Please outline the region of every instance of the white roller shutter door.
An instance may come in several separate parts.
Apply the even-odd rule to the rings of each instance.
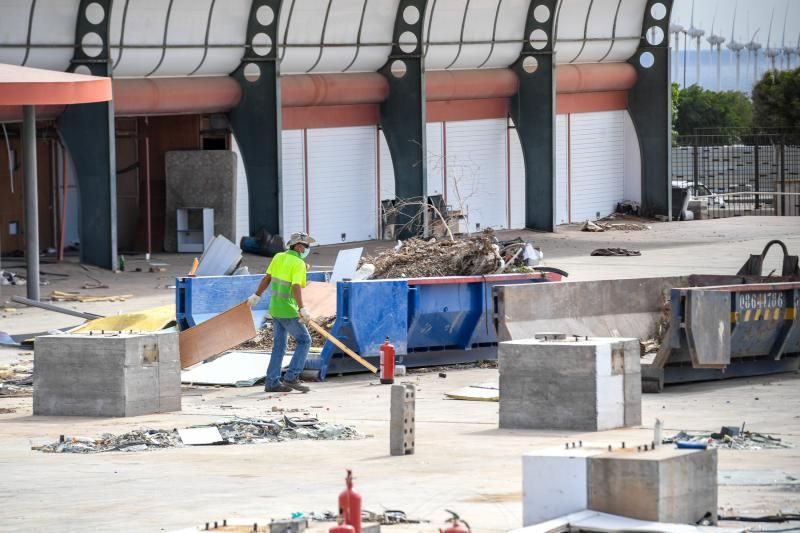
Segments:
[[[460,209],[467,215],[470,231],[490,227],[497,229],[507,228],[507,197],[508,181],[506,133],[507,127],[505,118],[447,123],[445,135],[447,146],[447,204],[456,209]]]
[[[555,205],[555,225],[569,224],[569,159],[568,142],[569,132],[567,115],[557,115],[556,120],[556,158],[555,162],[556,168]]]
[[[571,115],[571,190],[572,194],[571,203],[572,221],[577,222],[596,218],[598,213],[602,217],[614,212],[617,203],[624,199],[625,189],[624,168],[625,164],[624,135],[624,111],[619,111],[576,114]]]
[[[378,226],[377,209],[378,198],[377,183],[377,136],[375,127],[348,127],[344,128],[312,129],[307,130],[307,150],[309,190],[309,233],[321,244],[331,244],[376,239]]]
[[[510,208],[511,214],[511,228],[516,229],[521,229],[525,227],[526,205],[525,191],[526,187],[525,181],[526,177],[524,159],[521,143],[516,129],[512,129],[508,131],[508,141],[510,145],[510,170],[511,204]]]
[[[444,162],[442,137],[443,131],[443,122],[427,123],[426,131],[427,151],[427,194],[431,196],[443,194],[443,182]],[[395,199],[395,178],[390,151],[384,135],[381,130],[380,135],[380,182],[381,200]]]
[[[305,162],[303,130],[288,130],[282,132],[282,186],[281,190],[282,208],[282,219],[281,230],[286,243],[293,232],[306,232],[305,207]]]

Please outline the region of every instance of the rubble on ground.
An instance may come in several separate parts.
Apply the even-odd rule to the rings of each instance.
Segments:
[[[32,393],[33,377],[33,366],[32,362],[21,361],[7,365],[0,365],[0,397],[5,396],[28,396]]]
[[[191,428],[216,427],[223,438],[222,444],[251,444],[292,440],[359,440],[369,437],[352,426],[326,423],[306,414],[299,417],[284,416],[276,419],[235,417],[227,420],[221,420],[209,425],[193,426]],[[177,429],[168,430],[158,429],[141,429],[118,435],[106,433],[97,438],[73,437],[62,437],[56,442],[32,447],[33,450],[49,453],[75,453],[82,454],[121,451],[129,452],[184,447]]]
[[[274,343],[274,338],[272,328],[272,321],[267,319],[262,327],[254,338],[237,346],[232,350],[243,351],[271,351]],[[309,327],[309,333],[312,340],[311,347],[320,349],[324,347],[326,340],[321,334]],[[329,332],[335,323],[336,316],[331,317],[322,317],[315,321]],[[296,349],[296,343],[293,337],[288,336],[287,349],[290,351]]]
[[[651,229],[650,226],[643,224],[630,222],[622,223],[611,223],[599,221],[595,222],[588,220],[583,223],[581,227],[581,231],[588,232],[624,231],[645,231]]]
[[[747,431],[741,431],[736,427],[725,428],[718,433],[692,434],[682,431],[671,437],[663,439],[662,444],[670,444],[682,442],[705,444],[710,448],[723,448],[741,450],[753,450],[772,449],[793,448],[790,444],[770,435]]]

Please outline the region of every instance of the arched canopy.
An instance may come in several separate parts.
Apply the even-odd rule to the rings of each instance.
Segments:
[[[111,14],[104,14],[98,3],[89,5],[91,12],[78,14],[80,0],[4,0],[0,9],[0,63],[65,71],[73,57],[75,29],[78,15],[96,21],[110,15],[111,50],[115,77],[169,77],[226,75],[238,67],[246,45],[262,53],[273,45],[262,33],[251,43],[244,43],[251,0],[115,0]],[[279,22],[280,69],[284,74],[358,72],[375,72],[386,63],[391,50],[394,20],[399,0],[284,0]],[[421,44],[428,70],[451,70],[507,67],[519,57],[523,41],[534,37],[523,35],[530,0],[428,0],[426,13],[406,16],[424,16],[424,40]],[[556,59],[559,64],[626,62],[638,48],[646,0],[562,0],[555,13],[540,13],[542,17],[556,16]],[[83,42],[86,52],[99,52],[98,39]],[[413,48],[418,44],[401,38],[401,43]],[[260,12],[259,16],[268,18],[275,14]]]

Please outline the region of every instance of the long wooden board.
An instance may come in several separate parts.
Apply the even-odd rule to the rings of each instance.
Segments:
[[[312,320],[307,323],[314,329],[338,347],[345,353],[373,373],[377,373],[378,369],[369,362],[351,350],[340,341],[332,335],[324,328]]]
[[[256,332],[250,308],[246,301],[198,325],[183,331],[179,335],[180,356],[182,368],[187,368],[236,346],[256,336]]]

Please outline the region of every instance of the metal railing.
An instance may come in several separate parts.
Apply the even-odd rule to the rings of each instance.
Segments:
[[[680,219],[682,206],[691,210],[696,218],[719,218],[750,215],[767,216],[800,216],[800,140],[790,133],[764,133],[756,131],[729,129],[714,135],[695,135],[678,137],[672,151],[673,216]],[[689,195],[688,206],[684,200]]]

